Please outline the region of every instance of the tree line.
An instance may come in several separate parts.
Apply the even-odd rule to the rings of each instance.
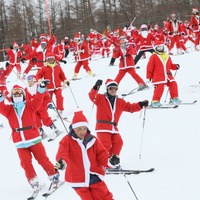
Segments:
[[[200,3],[200,0],[120,0],[98,0],[100,1],[92,0],[47,0],[12,0],[8,1],[4,0],[0,0],[0,49],[8,48],[14,40],[20,43],[28,43],[32,37],[38,37],[42,33],[50,33],[49,29],[53,29],[58,38],[58,42],[66,36],[73,37],[75,33],[79,31],[84,34],[88,34],[90,29],[95,29],[99,32],[103,32],[108,25],[113,29],[117,27],[123,27],[131,22],[134,17],[137,17],[133,25],[139,28],[141,24],[154,24],[156,23],[163,27],[163,20],[173,12],[175,12],[181,20],[190,19],[191,13],[193,7],[199,7]],[[50,28],[48,25],[48,18],[50,21]]]

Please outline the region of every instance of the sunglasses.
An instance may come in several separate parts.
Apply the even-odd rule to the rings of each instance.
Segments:
[[[112,90],[113,90],[117,91],[118,89],[118,87],[112,87],[112,86],[107,89]]]
[[[12,94],[15,95],[16,94],[20,94],[20,96],[23,92],[23,90],[19,88],[16,88],[12,90]]]

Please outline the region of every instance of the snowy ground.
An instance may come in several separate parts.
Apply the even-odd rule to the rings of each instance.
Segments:
[[[199,124],[200,96],[200,86],[196,86],[200,82],[199,52],[192,51],[188,54],[177,56],[172,56],[174,63],[179,63],[181,67],[175,77],[178,83],[179,89],[179,96],[182,101],[189,102],[197,99],[198,103],[194,105],[183,105],[176,109],[164,109],[152,110],[148,109],[144,120],[144,112],[132,113],[124,113],[119,123],[119,129],[124,141],[124,145],[121,154],[121,164],[124,169],[146,169],[154,167],[155,172],[137,175],[127,175],[128,180],[132,186],[139,200],[200,200],[200,175],[199,171],[200,165],[200,128]],[[27,182],[20,165],[16,150],[10,138],[11,132],[7,121],[4,117],[0,116],[0,121],[6,126],[0,130],[0,159],[1,163],[0,168],[0,200],[26,199],[30,195],[31,189]],[[87,77],[85,71],[81,70],[80,76],[85,78],[81,80],[71,82],[71,91],[68,87],[62,91],[65,99],[65,113],[70,121],[77,106],[76,101],[80,108],[82,108],[89,121],[90,129],[94,131],[96,109],[89,100],[87,94],[97,79],[101,79],[114,78],[118,71],[118,60],[113,67],[108,67],[110,58],[90,61],[90,66],[97,76],[93,78]],[[136,200],[124,176],[122,175],[106,175],[105,180],[110,190],[113,194],[115,200]],[[76,200],[80,199],[71,188],[65,185],[47,199],[72,200]],[[118,95],[128,92],[137,86],[135,81],[127,74],[120,84],[119,88]],[[135,102],[146,99],[151,100],[153,89],[144,91],[125,97],[126,101]],[[64,134],[53,143],[44,142],[48,155],[54,164],[59,141]],[[49,182],[46,175],[39,165],[34,161],[35,168],[41,181],[46,183],[46,189],[48,188]],[[62,66],[68,78],[72,77],[75,64],[68,58],[68,63]],[[137,71],[145,80],[147,58],[138,62],[140,67]],[[13,72],[7,80],[11,80],[8,84],[9,91],[15,83],[25,86],[24,82],[16,80],[16,76]],[[66,130],[59,120],[57,123],[61,130]],[[104,84],[100,89],[101,93],[105,92]],[[163,104],[166,96],[167,87],[162,100]],[[55,113],[50,111],[51,116],[55,118]],[[45,199],[40,194],[37,199]],[[69,122],[64,122],[68,129]],[[141,144],[142,133],[143,136],[142,149]],[[61,179],[65,173],[61,171]],[[47,133],[49,128],[44,127]],[[36,73],[36,71],[32,71],[30,74]],[[141,148],[141,156],[141,160],[139,156]],[[143,130],[143,122],[145,123]]]

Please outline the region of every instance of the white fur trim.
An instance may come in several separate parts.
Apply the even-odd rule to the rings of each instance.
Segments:
[[[75,128],[83,126],[88,127],[88,123],[86,122],[77,122],[79,123],[72,124],[72,128],[74,129]]]

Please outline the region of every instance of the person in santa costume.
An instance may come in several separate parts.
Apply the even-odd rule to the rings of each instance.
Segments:
[[[136,73],[135,69],[135,65],[133,57],[134,51],[133,46],[129,44],[128,43],[125,36],[121,36],[120,39],[120,46],[114,50],[113,56],[116,60],[116,58],[120,58],[119,69],[119,71],[115,79],[114,80],[119,84],[127,72],[128,73],[129,73],[133,79],[137,82],[138,86],[138,90],[142,90],[148,87],[140,76]]]
[[[17,74],[17,78],[20,78],[21,76],[21,66],[20,62],[22,58],[22,53],[20,49],[19,48],[19,44],[18,46],[17,42],[13,42],[13,45],[11,46],[10,47],[6,53],[5,52],[5,57],[10,59],[9,60],[8,63],[9,63],[9,67],[8,76],[12,71],[15,66],[17,70],[16,76]]]
[[[32,163],[32,155],[42,167],[49,177],[49,179],[53,181],[53,183],[57,184],[59,180],[59,173],[54,171],[54,165],[50,161],[46,154],[45,148],[41,142],[42,139],[39,132],[36,124],[35,113],[40,107],[44,96],[45,88],[47,83],[44,80],[38,87],[37,92],[34,99],[30,101],[26,101],[26,97],[24,89],[18,85],[14,85],[11,91],[12,104],[5,104],[4,99],[2,92],[0,92],[0,114],[7,118],[12,132],[12,139],[17,149],[17,151],[20,161],[20,166],[24,169],[25,175],[29,183],[33,189],[35,191],[39,189],[41,185],[39,184],[39,180],[37,176],[36,172]]]
[[[84,115],[82,110],[77,110],[74,114],[72,121],[72,123],[69,128],[69,134],[64,137],[60,142],[58,151],[56,157],[57,162],[55,165],[55,169],[63,169],[67,166],[65,173],[65,179],[66,183],[72,187],[76,192],[82,200],[113,200],[113,195],[108,189],[106,184],[103,180],[105,173],[104,167],[108,168],[117,166],[120,162],[119,158],[115,155],[109,158],[109,154],[108,153],[102,144],[95,136],[91,134],[88,128],[88,121]]]
[[[152,107],[158,107],[162,106],[160,102],[164,89],[165,85],[169,88],[169,92],[171,97],[170,102],[175,105],[179,104],[181,102],[180,101],[178,97],[178,86],[172,74],[171,70],[177,70],[180,68],[179,64],[173,64],[171,58],[165,51],[165,46],[162,41],[157,41],[155,44],[155,53],[151,55],[151,56],[147,64],[147,74],[146,76],[149,81],[154,85],[154,92],[151,104]]]
[[[55,61],[55,56],[52,52],[46,54],[46,56],[45,61],[46,59],[45,67],[44,67],[37,73],[36,77],[38,81],[43,79],[47,79],[51,81],[50,82],[47,86],[47,89],[49,93],[51,98],[52,98],[53,94],[56,96],[56,108],[60,115],[62,115],[62,113],[64,110],[64,101],[62,93],[62,84],[64,85],[68,85],[68,87],[70,83],[67,79],[59,63]]]
[[[100,80],[97,80],[95,84],[89,93],[89,97],[91,101],[95,104],[97,108],[96,115],[96,125],[95,130],[97,134],[98,139],[100,140],[105,147],[109,153],[110,156],[115,155],[119,156],[123,145],[123,141],[117,126],[122,113],[125,112],[129,112],[131,113],[139,111],[144,107],[148,107],[148,100],[141,101],[136,103],[133,103],[127,102],[121,98],[117,97],[118,83],[112,79],[108,79],[105,83],[106,87],[106,93],[102,94],[98,93],[98,91],[101,86],[103,81],[99,79]]]
[[[84,39],[83,39],[79,33],[76,33],[74,39],[74,40],[76,43],[75,52],[74,52],[77,57],[77,63],[74,70],[74,74],[73,78],[75,79],[79,77],[78,76],[81,66],[83,66],[84,70],[91,76],[95,76],[93,72],[91,70],[89,66],[89,64],[88,60],[90,59],[88,45]]]
[[[49,115],[48,112],[48,108],[53,109],[54,109],[52,102],[49,95],[47,91],[45,91],[45,92],[42,104],[40,108],[35,112],[36,116],[36,123],[40,133],[42,137],[42,139],[48,138],[51,139],[55,138],[60,132]],[[34,99],[37,92],[38,84],[36,80],[36,76],[34,75],[30,75],[27,77],[28,85],[25,89],[26,94],[26,98],[27,100],[31,100]],[[51,133],[47,135],[42,126],[44,125],[51,128],[52,132]]]
[[[190,21],[190,26],[192,27],[194,35],[195,35],[195,49],[196,51],[200,51],[200,17],[199,12],[197,7],[195,7],[194,9],[193,7],[192,14]]]

